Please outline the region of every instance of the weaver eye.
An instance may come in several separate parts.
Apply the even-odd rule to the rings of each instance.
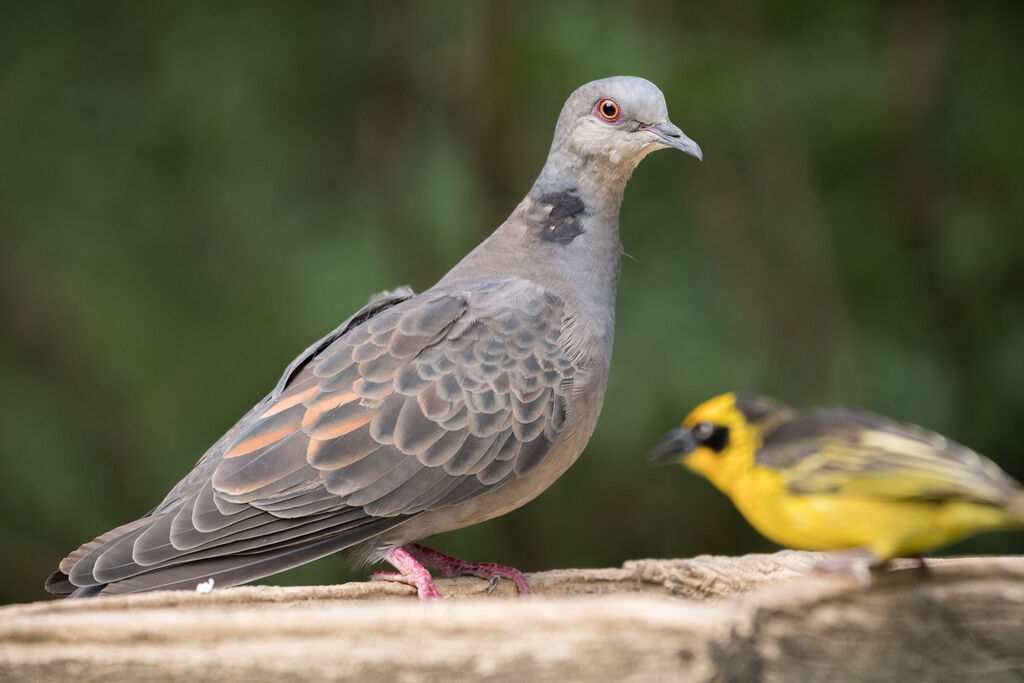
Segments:
[[[696,425],[691,432],[695,439],[702,445],[717,453],[721,453],[729,443],[729,428],[722,426],[716,426],[709,422],[701,422]]]
[[[714,430],[714,426],[709,422],[705,421],[697,424],[692,430],[691,432],[696,439],[703,442],[711,436]]]
[[[613,121],[619,116],[619,108],[616,102],[608,97],[600,101],[596,107],[602,118],[608,121]]]

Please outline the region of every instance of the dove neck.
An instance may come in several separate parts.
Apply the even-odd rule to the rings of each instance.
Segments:
[[[508,219],[489,237],[461,261],[441,282],[448,282],[465,278],[516,275],[536,282],[564,300],[572,314],[594,322],[600,327],[609,326],[612,320],[622,249],[619,239],[618,218],[625,184],[632,169],[625,170],[598,163],[558,164],[549,159],[539,178]]]
[[[602,156],[592,156],[586,157],[555,151],[550,156],[527,196],[537,198],[562,192],[572,192],[578,194],[590,216],[601,219],[617,227],[619,213],[626,185],[637,163],[612,163],[609,158]]]

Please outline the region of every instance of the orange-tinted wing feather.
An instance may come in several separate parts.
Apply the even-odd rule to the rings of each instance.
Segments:
[[[71,584],[99,590],[112,593],[187,585],[192,579],[216,572],[218,582],[251,580],[366,540],[420,512],[463,502],[532,471],[552,448],[564,426],[566,401],[576,369],[560,343],[563,315],[562,302],[526,280],[509,279],[498,282],[469,283],[457,290],[431,291],[417,297],[395,300],[329,335],[291,364],[275,390],[212,448],[144,524],[126,526],[123,534],[85,546],[65,563]],[[63,586],[64,577],[55,576],[53,584]]]
[[[319,487],[341,507],[361,507],[371,516],[406,515],[464,500],[531,470],[551,448],[564,421],[564,383],[573,377],[574,368],[559,344],[562,318],[561,303],[530,283],[517,281],[517,307],[502,305],[510,283],[499,296],[497,287],[468,293],[435,292],[384,311],[324,351],[295,380],[230,446],[213,476],[214,490],[230,502],[263,507],[268,501],[280,507],[282,495],[305,495]]]

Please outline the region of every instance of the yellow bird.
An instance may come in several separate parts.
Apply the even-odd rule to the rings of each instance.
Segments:
[[[727,393],[710,399],[693,410],[650,454],[654,462],[681,462],[704,476],[729,497],[752,526],[769,539],[788,547],[822,551],[845,550],[876,565],[895,557],[918,555],[982,531],[1024,528],[1024,488],[990,460],[961,445],[913,425],[901,424],[874,413],[846,408],[821,408],[798,412],[766,397]]]

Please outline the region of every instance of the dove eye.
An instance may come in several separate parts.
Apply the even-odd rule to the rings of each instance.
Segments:
[[[620,113],[620,109],[616,102],[609,98],[604,98],[598,102],[595,108],[600,117],[607,121],[613,122],[617,120]]]

